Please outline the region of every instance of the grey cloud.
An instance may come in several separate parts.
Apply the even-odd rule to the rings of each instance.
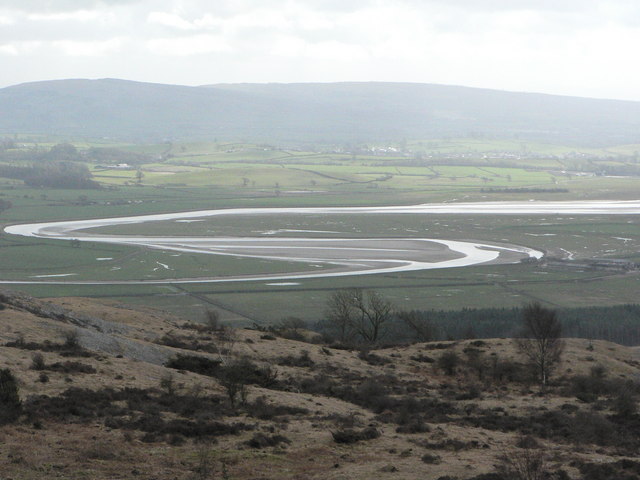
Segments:
[[[142,0],[4,0],[0,6],[1,9],[19,11],[33,13],[53,13],[70,12],[82,10],[90,10],[102,6],[135,4],[142,3]]]
[[[39,41],[44,42],[60,40],[95,41],[111,37],[120,33],[125,34],[124,30],[115,30],[106,25],[102,25],[95,22],[70,22],[64,21],[53,24],[46,22],[28,22],[5,26],[0,31],[0,43],[7,42],[20,42]]]
[[[485,0],[481,1],[475,0],[428,0],[420,2],[419,0],[407,0],[414,4],[437,4],[457,7],[467,9],[471,11],[478,11],[492,13],[499,11],[511,11],[522,10],[545,11],[570,12],[582,12],[590,10],[602,2],[599,0],[565,0],[561,1],[553,0]],[[618,2],[623,2],[626,0],[618,0]],[[614,4],[617,0],[612,0]]]

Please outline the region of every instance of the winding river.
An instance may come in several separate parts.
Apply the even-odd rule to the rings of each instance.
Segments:
[[[479,243],[427,238],[377,238],[247,237],[106,235],[91,230],[100,227],[162,221],[185,221],[220,216],[261,216],[319,214],[338,214],[361,215],[392,214],[540,215],[594,215],[640,214],[640,201],[580,201],[576,202],[494,202],[426,204],[407,206],[365,207],[254,208],[240,208],[196,211],[124,217],[14,225],[5,228],[5,233],[56,240],[72,240],[142,246],[150,248],[183,252],[299,262],[307,266],[317,264],[324,266],[323,270],[306,270],[297,272],[219,277],[100,281],[60,279],[22,280],[0,280],[3,284],[160,284],[290,280],[399,272],[440,268],[449,268],[491,263],[516,263],[526,258],[541,258],[544,253],[526,247],[496,243]]]

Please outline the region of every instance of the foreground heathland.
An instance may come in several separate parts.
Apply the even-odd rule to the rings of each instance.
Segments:
[[[640,464],[634,460],[640,444],[636,378],[640,370],[638,350],[606,342],[568,339],[563,359],[544,392],[531,378],[511,339],[424,343],[373,350],[350,350],[322,344],[315,335],[294,328],[269,331],[251,329],[229,330],[211,322],[195,324],[158,311],[78,298],[58,299],[55,304],[3,290],[1,296],[0,331],[3,374],[0,401],[4,402],[0,475],[16,479],[55,478],[112,478],[355,479],[378,478],[401,479],[515,479],[521,462],[562,479],[639,478]],[[7,393],[8,384],[18,387],[20,404]]]

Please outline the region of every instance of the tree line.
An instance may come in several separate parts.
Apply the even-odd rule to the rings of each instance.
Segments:
[[[91,147],[85,150],[78,150],[73,144],[65,143],[57,144],[48,149],[34,148],[25,149],[20,147],[12,140],[0,141],[0,161],[16,163],[34,162],[38,163],[43,162],[54,162],[59,161],[114,164],[126,163],[132,165],[138,165],[150,162],[154,160],[150,155],[141,153],[132,152],[111,147]]]
[[[525,307],[503,308],[467,308],[459,310],[422,310],[402,311],[395,308],[391,303],[376,291],[365,291],[354,288],[335,291],[328,299],[323,318],[315,324],[315,329],[336,342],[345,343],[377,344],[418,341],[457,340],[475,338],[513,338],[519,334]],[[605,340],[628,346],[640,345],[640,304],[625,304],[627,305],[567,308],[559,308],[554,311],[563,326],[563,335],[567,337]]]
[[[10,161],[12,163],[0,163],[0,177],[22,180],[27,186],[36,187],[44,187],[74,189],[93,189],[100,188],[99,184],[92,180],[92,175],[88,167],[84,164],[82,156],[72,144],[59,144],[53,146],[46,152],[6,151],[0,153],[0,160]]]
[[[565,336],[575,338],[599,339],[629,346],[640,345],[640,304],[626,304],[614,306],[599,306],[564,308],[555,309],[562,324]],[[453,311],[435,310],[411,312],[422,321],[428,321],[432,327],[434,339],[496,338],[513,336],[517,332],[522,315],[522,308],[491,308],[465,309]]]
[[[392,303],[376,292],[353,288],[334,291],[328,299],[325,317],[317,326],[325,335],[325,340],[334,340],[348,347],[359,347],[364,353],[370,346],[380,346],[383,342],[398,341],[397,337],[401,331],[405,339],[424,342],[435,340],[436,328],[430,317],[420,312],[394,311]],[[545,386],[552,372],[559,362],[565,346],[563,325],[556,310],[546,308],[536,301],[510,311],[516,315],[515,322],[509,322],[510,337],[514,339],[517,349],[522,355],[541,385]],[[456,354],[442,355],[443,363],[442,367],[446,370],[458,361]],[[484,312],[487,318],[491,317],[490,312]]]
[[[44,187],[74,189],[95,189],[100,188],[100,185],[92,179],[92,174],[86,165],[79,163],[64,161],[57,161],[25,166],[4,165],[0,163],[0,177],[22,180],[27,186],[36,187]]]

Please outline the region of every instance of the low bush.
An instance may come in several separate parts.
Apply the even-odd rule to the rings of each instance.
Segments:
[[[425,433],[430,431],[430,427],[420,418],[417,418],[408,423],[401,425],[396,428],[396,432],[399,433],[411,434],[418,433]]]
[[[213,342],[202,342],[190,336],[178,335],[172,332],[169,332],[161,337],[156,343],[174,348],[178,348],[186,350],[199,351],[210,353],[218,353],[218,348]]]
[[[296,367],[309,368],[314,367],[315,363],[311,358],[307,350],[303,350],[296,356],[290,355],[278,358],[276,362],[278,365],[287,366],[292,366]]]
[[[97,442],[89,445],[79,451],[78,456],[81,461],[86,459],[93,460],[112,461],[117,459],[122,456],[122,453],[116,450],[113,445],[106,442]]]
[[[368,379],[363,381],[357,377],[352,378],[345,376],[338,382],[325,375],[318,376],[301,380],[295,386],[301,392],[328,396],[352,403],[368,409],[378,414],[385,412],[385,421],[400,424],[407,423],[402,419],[421,414],[424,420],[433,421],[447,421],[449,415],[457,411],[452,403],[430,398],[416,398],[413,394],[402,397],[390,394],[404,392],[403,386],[399,384],[391,377],[379,377]]]
[[[421,440],[416,439],[411,441],[425,449],[434,450],[460,451],[481,448],[487,448],[476,441],[463,442],[457,439],[447,439],[437,442],[431,442],[427,440],[419,439]]]
[[[431,464],[437,464],[441,463],[441,459],[438,455],[428,454],[429,453],[422,455],[421,459],[424,463]]]
[[[211,359],[207,357],[195,355],[188,355],[178,354],[177,356],[172,358],[166,362],[165,366],[169,368],[180,370],[184,370],[203,375],[214,377],[218,374],[222,361]]]
[[[246,445],[252,448],[259,448],[274,447],[279,445],[283,443],[290,444],[291,440],[284,436],[279,434],[273,435],[267,435],[261,432],[257,433],[250,439],[245,442]]]
[[[374,366],[383,366],[393,362],[391,359],[378,355],[374,353],[371,353],[366,350],[361,350],[358,355],[358,358],[364,361],[368,364]]]
[[[65,339],[64,343],[54,343],[47,340],[41,343],[33,342],[26,342],[21,336],[16,340],[5,343],[6,347],[18,348],[24,350],[47,352],[53,352],[65,357],[82,357],[86,358],[98,356],[96,354],[85,349],[78,343],[77,335],[70,334],[69,338]]]
[[[19,396],[19,392],[18,381],[11,371],[11,370],[5,368],[0,370],[0,425],[2,425],[14,422],[19,418],[22,410],[22,403]]]
[[[373,427],[369,427],[361,430],[346,429],[333,432],[331,432],[334,440],[336,443],[345,444],[352,444],[361,441],[374,439],[380,437],[381,435],[379,431]]]
[[[503,383],[510,383],[510,382],[527,384],[533,381],[533,376],[530,370],[525,365],[509,360],[502,360],[496,355],[491,357],[488,363],[488,373],[490,377],[494,382]]]
[[[46,366],[46,369],[52,371],[64,373],[84,373],[93,374],[97,372],[97,371],[93,366],[79,362],[73,361],[67,361],[63,362],[57,362],[53,364]]]
[[[600,463],[574,462],[583,477],[583,480],[640,480],[640,462],[626,459],[615,462],[607,463]]]
[[[222,435],[236,434],[249,427],[240,423],[228,424],[217,420],[223,416],[232,413],[224,405],[219,397],[171,394],[150,389],[140,389],[128,388],[121,390],[105,389],[97,391],[73,387],[56,397],[40,396],[32,396],[25,402],[24,411],[30,421],[34,422],[43,420],[69,422],[92,422],[102,419],[108,428],[145,431],[145,441],[172,441],[179,437],[190,438],[207,438]],[[164,419],[165,413],[170,414],[170,419]]]
[[[576,444],[591,444],[616,447],[631,452],[640,447],[640,417],[636,416],[625,418],[614,416],[607,417],[596,412],[577,411],[574,415],[567,414],[564,410],[544,412],[540,414],[527,417],[520,417],[486,412],[478,416],[465,418],[464,422],[477,427],[508,432],[518,432],[523,435],[530,435],[562,442],[570,442]]]
[[[450,343],[428,343],[424,345],[424,349],[427,350],[442,350],[451,348],[455,346],[456,345],[455,341]]]
[[[246,408],[247,413],[251,416],[263,420],[269,420],[286,415],[299,415],[308,413],[309,412],[306,408],[271,404],[266,402],[266,397],[262,396],[257,398],[252,404],[248,404]]]
[[[436,363],[437,367],[445,373],[446,375],[451,376],[455,375],[457,368],[460,363],[460,359],[457,353],[451,351],[447,351],[442,354],[438,359]]]
[[[424,363],[433,363],[436,361],[433,358],[428,356],[421,353],[422,354],[414,355],[409,358],[413,361]]]
[[[32,355],[32,362],[30,368],[30,369],[35,370],[43,370],[46,368],[46,364],[43,355],[40,353],[36,353]]]

